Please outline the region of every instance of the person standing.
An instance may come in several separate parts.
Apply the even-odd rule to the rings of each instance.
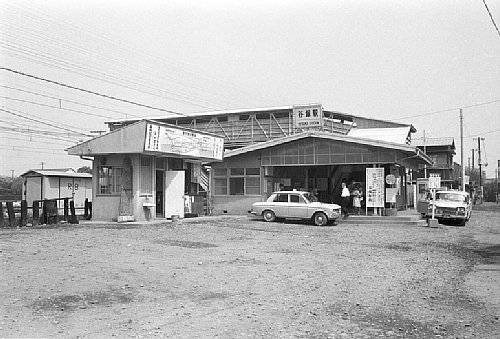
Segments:
[[[341,202],[341,211],[344,217],[344,219],[347,219],[349,214],[348,211],[350,200],[350,194],[349,190],[346,185],[345,182],[342,182]]]
[[[354,189],[352,194],[353,198],[353,206],[358,215],[360,215],[361,203],[361,192],[358,186],[356,185]]]

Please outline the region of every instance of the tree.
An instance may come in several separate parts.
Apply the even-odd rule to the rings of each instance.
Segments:
[[[77,169],[77,173],[87,173],[92,174],[92,168],[88,166],[85,166],[81,167]]]

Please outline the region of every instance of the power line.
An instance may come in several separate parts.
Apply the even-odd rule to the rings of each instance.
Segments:
[[[28,100],[21,99],[4,96],[0,96],[0,98],[27,103],[28,103],[45,107],[58,109],[59,110],[64,110],[83,114],[102,118],[109,119],[113,119],[112,117],[93,113],[76,110],[68,108],[64,108],[59,106],[54,106],[46,104],[36,102]]]
[[[483,3],[488,13],[493,25],[494,25],[495,28],[499,36],[500,36],[500,31],[494,20],[494,19],[486,3],[486,0],[483,0]]]
[[[391,120],[395,121],[402,120],[410,118],[425,116],[430,115],[447,112],[452,111],[457,111],[461,109],[463,109],[481,106],[490,104],[500,102],[500,99],[496,100],[474,104],[468,106],[464,106],[456,108],[452,108],[436,111],[429,112],[416,115],[408,116],[399,118],[391,119]]]
[[[41,92],[36,92],[25,89],[3,85],[0,84],[0,87],[22,92],[39,96],[56,100],[60,100],[64,102],[67,102],[79,105],[86,107],[112,112],[120,114],[127,116],[131,116],[139,118],[141,117],[136,115],[107,108],[86,104],[76,101],[67,99],[60,97],[56,97],[40,93]],[[103,116],[101,117],[109,118],[111,118],[107,116]],[[80,112],[83,113],[85,112]]]
[[[91,137],[91,135],[89,135],[76,131],[66,128],[50,124],[36,119],[25,116],[22,116],[24,115],[13,112],[12,112],[3,108],[0,108],[0,111],[19,117],[35,122],[37,122],[51,127],[60,129],[65,130],[69,132],[71,132],[81,136]]]
[[[139,103],[125,99],[123,99],[105,94],[100,93],[78,87],[51,80],[46,78],[36,76],[19,71],[9,68],[4,67],[0,67],[0,70],[4,70],[10,72],[23,76],[50,83],[60,86],[83,92],[94,95],[106,98],[112,100],[118,101],[134,105],[141,107],[159,111],[178,115],[186,117],[190,116],[177,112],[173,111],[155,107],[148,105]]]

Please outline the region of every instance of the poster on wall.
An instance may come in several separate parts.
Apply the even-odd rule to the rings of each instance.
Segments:
[[[145,151],[155,151],[195,157],[206,158],[221,160],[223,156],[224,140],[223,138],[210,135],[194,131],[190,131],[170,126],[151,124],[147,124],[145,143]]]
[[[366,207],[384,207],[384,168],[366,168]]]
[[[302,128],[321,127],[323,120],[322,104],[312,104],[310,105],[302,105],[293,107],[293,120],[294,128]]]

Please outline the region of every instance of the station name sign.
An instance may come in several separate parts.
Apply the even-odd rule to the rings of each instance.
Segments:
[[[321,104],[313,104],[309,105],[298,105],[293,107],[293,116],[294,128],[305,128],[322,127],[323,119],[323,113]]]
[[[145,151],[154,151],[174,154],[182,156],[197,157],[207,159],[222,160],[223,156],[224,142],[223,138],[210,135],[196,131],[182,129],[170,126],[160,125],[148,123],[146,126]]]

